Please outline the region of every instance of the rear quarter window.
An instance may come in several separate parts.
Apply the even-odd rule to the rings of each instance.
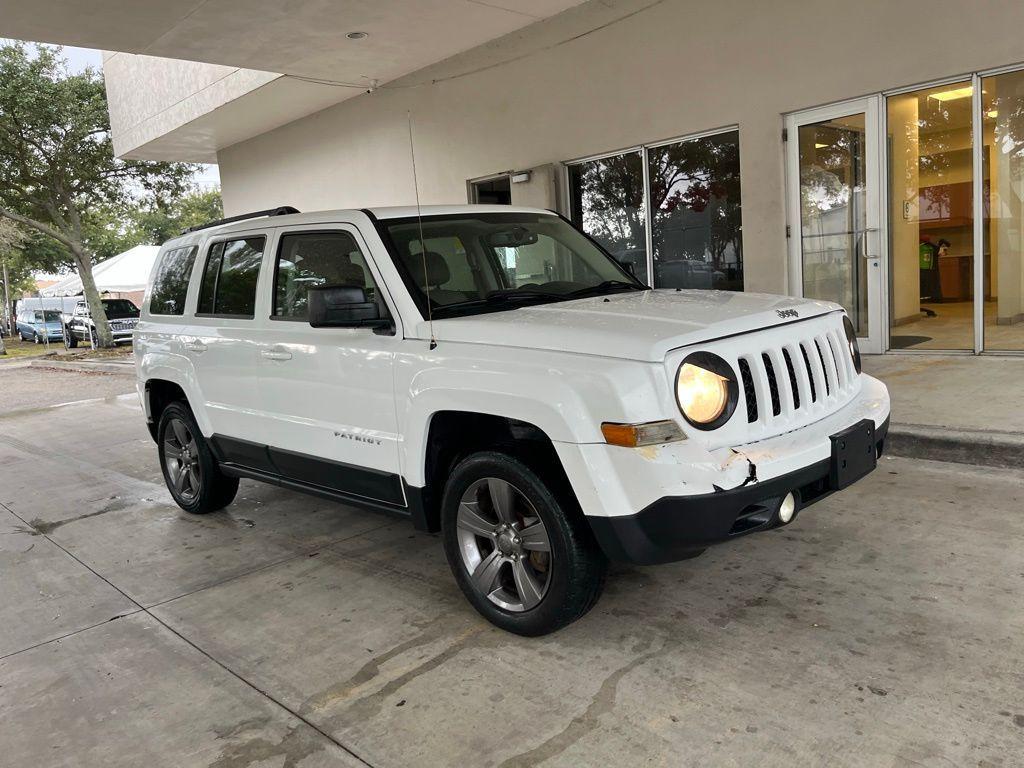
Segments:
[[[257,286],[266,237],[256,236],[214,243],[210,248],[203,274],[197,314],[247,318],[251,319],[254,314]]]
[[[184,313],[186,295],[197,250],[196,245],[169,250],[165,253],[160,262],[154,278],[150,301],[150,313],[157,315],[180,315]]]

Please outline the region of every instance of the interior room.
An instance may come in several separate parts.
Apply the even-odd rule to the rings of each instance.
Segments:
[[[982,164],[975,170],[972,140],[972,87],[970,81],[941,85],[887,98],[890,200],[891,349],[973,350],[975,346],[975,300],[984,306],[984,348],[991,350],[1024,350],[1021,250],[1021,152],[1024,147],[1020,108],[1021,73],[984,78],[982,98]],[[974,244],[973,173],[981,174],[983,194],[983,240],[980,252]],[[975,290],[976,259],[982,259],[983,284]]]

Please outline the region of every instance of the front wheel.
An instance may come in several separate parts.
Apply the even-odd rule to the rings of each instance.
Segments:
[[[448,562],[462,591],[476,610],[496,626],[519,635],[534,636],[550,633],[580,618],[595,604],[602,591],[608,564],[581,515],[527,465],[508,455],[494,452],[473,454],[461,462],[450,475],[442,501],[442,534]]]
[[[42,343],[42,340],[38,332],[33,332],[33,342],[38,345]]]
[[[70,327],[65,325],[63,328],[63,340],[66,349],[72,349],[77,348],[78,341]]]
[[[161,415],[158,431],[158,453],[163,474],[167,487],[175,501],[183,510],[195,514],[204,514],[218,510],[230,504],[237,493],[239,482],[238,478],[225,476],[221,471],[200,430],[190,409],[182,402],[174,402],[167,406]]]

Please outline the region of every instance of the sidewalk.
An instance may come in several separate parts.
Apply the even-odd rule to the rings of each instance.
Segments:
[[[887,383],[892,399],[892,418],[887,450],[896,455],[992,466],[1017,467],[1024,465],[1024,357],[889,354],[864,356],[863,370]]]

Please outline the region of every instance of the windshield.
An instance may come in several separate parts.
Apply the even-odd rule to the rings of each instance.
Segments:
[[[644,286],[594,243],[564,220],[554,215],[509,212],[431,216],[420,221],[414,217],[380,221],[389,238],[409,288],[424,315],[428,295],[432,316],[438,318],[512,309],[529,304],[539,304],[623,291],[645,290]]]
[[[55,310],[45,310],[45,322],[61,322],[61,317],[60,312]],[[43,322],[44,311],[34,311],[34,322]]]
[[[103,302],[104,311],[108,319],[124,318],[135,317],[139,317],[139,309],[130,301],[126,299],[104,299]]]

